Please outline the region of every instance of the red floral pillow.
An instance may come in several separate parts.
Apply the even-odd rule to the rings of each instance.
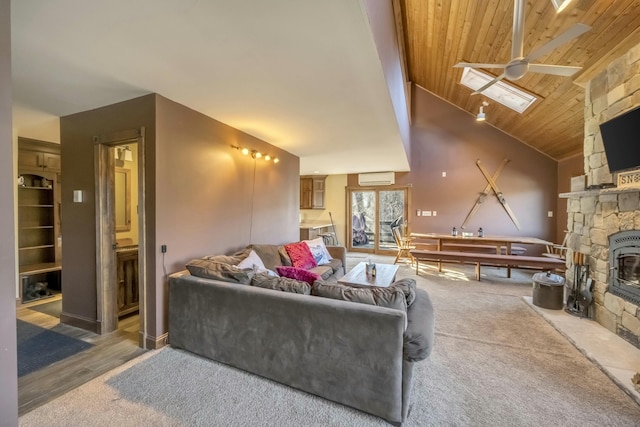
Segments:
[[[290,266],[277,266],[276,269],[278,274],[282,277],[290,278],[296,280],[305,282],[311,285],[317,280],[322,280],[321,276],[317,274],[304,269]]]
[[[291,260],[292,266],[304,269],[309,269],[313,268],[317,266],[315,259],[312,254],[308,245],[304,242],[298,242],[285,245],[285,249],[289,256]]]

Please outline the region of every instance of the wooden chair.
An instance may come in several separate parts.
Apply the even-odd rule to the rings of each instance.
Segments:
[[[567,248],[568,231],[565,231],[565,235],[562,244],[558,245],[557,244],[547,245],[546,248],[547,252],[543,253],[542,252],[542,256],[559,259],[564,260],[566,259],[566,254],[568,247]]]
[[[404,237],[401,230],[401,226],[397,226],[391,227],[392,234],[398,247],[398,252],[394,262],[395,265],[400,259],[409,259],[413,267],[414,264],[414,258],[410,251],[416,248],[411,243],[411,237]]]

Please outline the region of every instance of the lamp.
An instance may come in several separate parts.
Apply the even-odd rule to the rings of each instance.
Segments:
[[[115,156],[116,160],[127,161],[133,161],[132,151],[130,150],[129,146],[124,146],[124,148],[120,147],[116,147],[115,152]]]
[[[476,121],[477,121],[481,122],[486,120],[486,115],[484,112],[484,107],[489,105],[489,103],[485,101],[483,101],[482,104],[479,109],[479,112],[476,117]]]
[[[268,154],[264,154],[257,150],[239,146],[231,145],[231,147],[239,151],[244,155],[248,155],[250,154],[253,159],[258,159],[262,158],[266,161],[273,161],[273,163],[279,163],[279,159]]]

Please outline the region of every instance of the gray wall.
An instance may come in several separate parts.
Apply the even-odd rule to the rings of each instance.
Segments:
[[[167,329],[167,291],[164,270],[168,273],[184,269],[184,264],[193,258],[209,254],[229,253],[252,242],[280,243],[298,240],[299,159],[262,141],[161,96],[153,94],[117,104],[61,118],[61,137],[63,164],[63,260],[64,264],[63,285],[65,294],[63,312],[96,320],[94,167],[92,136],[144,126],[146,130],[145,147],[145,166],[148,281],[146,299],[147,334],[152,338],[160,337]],[[266,151],[279,157],[281,161],[278,165],[260,160],[256,161],[231,148],[232,144]],[[87,202],[82,204],[71,203],[73,189],[86,190]],[[164,243],[168,250],[163,259],[159,248]],[[252,197],[255,164],[255,186]]]
[[[16,257],[14,221],[14,192],[16,183],[13,160],[12,124],[11,61],[10,0],[0,0],[0,199],[4,201],[0,205],[0,235],[3,241],[0,247],[0,385],[0,426],[16,426],[18,417],[17,382],[16,305],[15,285],[16,271]]]
[[[563,193],[570,192],[571,184],[571,178],[585,174],[584,167],[584,155],[579,155],[558,162],[558,185],[557,190],[558,194]],[[565,230],[567,230],[567,221],[568,217],[567,212],[567,205],[568,199],[558,198],[557,201],[558,208],[557,223],[557,232],[555,242],[559,244],[563,242],[565,234]]]

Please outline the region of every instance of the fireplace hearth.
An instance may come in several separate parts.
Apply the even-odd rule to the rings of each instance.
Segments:
[[[636,305],[640,305],[640,230],[628,230],[616,233],[609,236],[609,257],[610,273],[609,292],[614,294]]]

